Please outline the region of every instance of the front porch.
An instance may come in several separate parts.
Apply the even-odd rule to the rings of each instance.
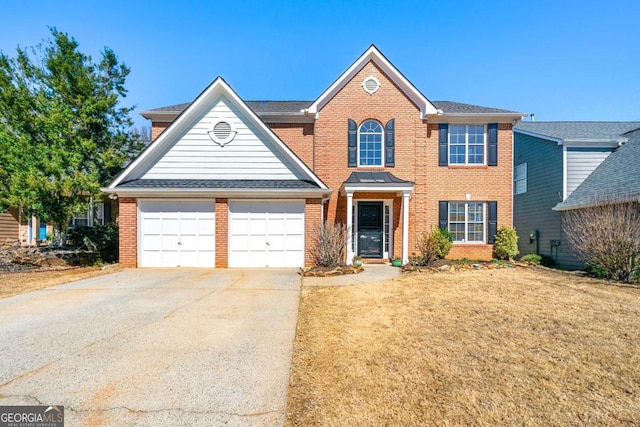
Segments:
[[[414,186],[413,182],[402,180],[387,172],[353,172],[343,184],[341,190],[341,195],[346,198],[346,224],[349,231],[347,241],[347,263],[351,263],[355,255],[371,261],[390,259],[396,257],[401,257],[403,264],[408,262],[409,247],[409,201]]]

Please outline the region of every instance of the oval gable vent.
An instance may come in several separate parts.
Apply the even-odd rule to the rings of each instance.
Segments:
[[[363,88],[367,93],[372,94],[376,92],[379,88],[380,84],[378,80],[375,76],[369,76],[364,80],[362,84]]]

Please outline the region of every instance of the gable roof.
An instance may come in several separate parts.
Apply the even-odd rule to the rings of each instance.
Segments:
[[[324,105],[332,98],[367,64],[371,61],[375,62],[382,70],[415,104],[420,110],[421,118],[425,118],[427,114],[437,114],[437,108],[378,50],[376,46],[372,44],[350,67],[335,80],[333,84],[320,95],[304,112],[310,114],[317,115]]]
[[[520,133],[554,141],[560,144],[564,142],[612,142],[623,143],[627,141],[627,137],[624,134],[636,129],[640,128],[640,122],[617,122],[595,121],[560,121],[556,122],[522,122],[515,126],[514,131]]]
[[[567,210],[591,206],[596,203],[608,200],[614,200],[619,197],[638,200],[640,196],[640,129],[627,134],[628,141],[607,157],[571,194],[566,200],[555,206],[553,210]]]
[[[105,190],[112,193],[122,183],[139,179],[144,171],[148,169],[157,161],[153,156],[156,152],[161,153],[163,149],[171,144],[189,128],[194,117],[199,117],[218,96],[224,95],[240,110],[244,113],[248,120],[254,124],[274,145],[308,181],[315,183],[319,189],[330,191],[327,187],[289,147],[279,138],[235,92],[221,77],[217,77],[193,102],[188,105],[163,133],[132,162],[125,169]]]

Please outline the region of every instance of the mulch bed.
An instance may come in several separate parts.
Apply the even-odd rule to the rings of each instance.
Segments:
[[[311,267],[304,267],[299,270],[299,274],[305,277],[329,277],[348,274],[357,274],[363,271],[365,267],[361,266],[345,265],[341,265],[336,267],[323,267],[319,266]]]

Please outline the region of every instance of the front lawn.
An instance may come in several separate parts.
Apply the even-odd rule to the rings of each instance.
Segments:
[[[412,273],[390,282],[343,287],[303,288],[285,422],[290,426],[341,425],[603,425],[640,426],[640,289],[543,269],[506,268],[450,273]]]
[[[35,271],[4,273],[0,273],[0,298],[3,298],[15,295],[75,281],[115,272],[121,269],[119,266],[113,266],[103,270],[99,267],[82,267],[62,269],[54,269],[42,271]]]

